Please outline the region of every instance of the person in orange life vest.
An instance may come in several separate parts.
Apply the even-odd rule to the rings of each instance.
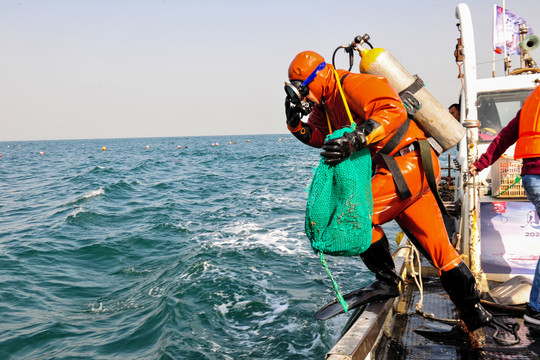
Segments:
[[[537,87],[529,96],[524,103],[521,110],[517,114],[499,133],[489,146],[485,153],[474,163],[469,166],[470,175],[474,175],[493,164],[512,145],[516,143],[514,154],[515,159],[523,158],[523,164],[521,172],[522,182],[527,198],[535,207],[537,213],[540,217],[540,87]],[[540,259],[538,260],[529,299],[524,317],[527,322],[540,325]]]
[[[367,147],[371,152],[374,165],[372,180],[373,211],[372,244],[361,256],[364,263],[376,276],[375,282],[358,292],[355,302],[348,305],[357,306],[368,302],[398,296],[400,278],[396,273],[388,242],[381,225],[394,219],[411,240],[440,272],[441,282],[455,304],[468,329],[472,331],[491,322],[492,317],[480,304],[480,300],[474,277],[449,241],[439,206],[426,180],[418,148],[417,141],[426,138],[424,133],[412,120],[401,140],[389,154],[394,157],[412,195],[405,199],[400,197],[390,171],[377,154],[408,119],[407,112],[399,96],[385,78],[367,74],[356,74],[337,69],[338,79],[331,64],[327,64],[322,56],[312,51],[305,51],[298,54],[291,63],[288,72],[290,83],[286,83],[285,89],[287,93],[285,104],[288,130],[305,144],[324,150],[321,154],[329,165],[338,164],[352,153]],[[341,137],[325,142],[325,138],[331,131],[351,125],[337,84],[338,80],[342,82],[343,91],[354,121],[357,125],[356,130]],[[438,183],[440,179],[440,168],[437,155],[431,150],[432,161]],[[308,122],[301,121],[301,117],[309,113]]]

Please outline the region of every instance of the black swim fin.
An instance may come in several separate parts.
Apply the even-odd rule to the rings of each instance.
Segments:
[[[384,300],[398,296],[400,294],[399,287],[395,284],[389,284],[379,280],[377,280],[366,287],[358,289],[342,296],[346,302],[349,310],[351,310],[365,304],[380,300]],[[315,314],[315,318],[319,320],[327,320],[339,314],[344,313],[344,309],[340,302],[335,300],[320,308]]]
[[[442,342],[446,344],[462,344],[467,337],[467,336],[463,329],[461,324],[452,325],[435,322],[430,323],[413,330],[417,333],[429,339],[436,341]]]

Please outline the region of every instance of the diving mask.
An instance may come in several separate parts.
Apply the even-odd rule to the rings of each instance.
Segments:
[[[315,78],[318,72],[322,70],[326,67],[326,63],[324,61],[319,64],[316,68],[303,82],[300,80],[293,80],[289,83],[285,83],[285,91],[287,95],[290,99],[292,103],[299,103],[309,94],[309,90],[308,86]]]
[[[289,108],[305,116],[307,116],[312,111],[313,105],[310,101],[305,100],[305,98],[309,93],[309,88],[302,86],[301,82],[297,80],[294,80],[289,83],[285,83],[285,91],[287,95],[287,99],[289,103]]]
[[[303,82],[300,80],[293,80],[289,83],[286,82],[284,88],[287,95],[287,99],[289,99],[291,108],[297,108],[298,112],[302,113],[304,115],[308,115],[311,111],[314,105],[309,101],[304,100],[309,93],[309,89],[308,85],[314,80],[318,72],[322,70],[326,67],[326,63],[322,61],[317,67]]]

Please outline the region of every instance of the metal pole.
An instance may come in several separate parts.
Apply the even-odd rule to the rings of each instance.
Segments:
[[[477,281],[479,281],[482,275],[482,270],[480,262],[480,256],[481,252],[480,247],[480,240],[478,222],[479,215],[477,206],[478,202],[478,190],[476,176],[470,176],[466,184],[468,201],[468,212],[470,228],[469,245],[469,266]],[[478,159],[478,128],[481,126],[480,121],[476,120],[466,120],[464,124],[467,129],[467,164],[472,164]]]
[[[492,44],[495,45],[495,38],[497,11],[497,5],[493,5],[494,14],[493,15],[493,23],[492,40]],[[495,59],[495,47],[492,52],[492,76],[494,79],[496,70]]]
[[[509,63],[507,58],[506,45],[506,16],[505,12],[506,12],[505,0],[503,0],[502,15],[503,13],[503,44],[504,64],[505,75],[508,75],[509,71]]]

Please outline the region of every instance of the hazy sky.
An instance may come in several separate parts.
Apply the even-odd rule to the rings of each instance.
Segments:
[[[0,0],[0,93],[1,141],[40,139],[66,139],[286,133],[283,104],[285,95],[283,89],[289,63],[299,51],[316,50],[330,61],[333,50],[339,45],[347,44],[357,35],[370,34],[373,46],[386,48],[413,74],[419,74],[432,94],[446,107],[457,100],[460,86],[453,54],[458,34],[454,9],[459,1],[442,0],[384,1],[253,0],[249,1],[151,0]],[[491,75],[491,40],[494,0],[471,0],[469,4],[474,22],[479,74],[484,78]],[[540,0],[506,0],[507,8],[525,18],[536,33],[540,34]],[[540,64],[540,50],[535,50],[532,55]],[[345,68],[347,59],[343,56],[338,64]],[[512,65],[518,67],[520,58],[514,57]],[[497,67],[502,74],[501,56]],[[357,56],[354,71],[359,71]]]

